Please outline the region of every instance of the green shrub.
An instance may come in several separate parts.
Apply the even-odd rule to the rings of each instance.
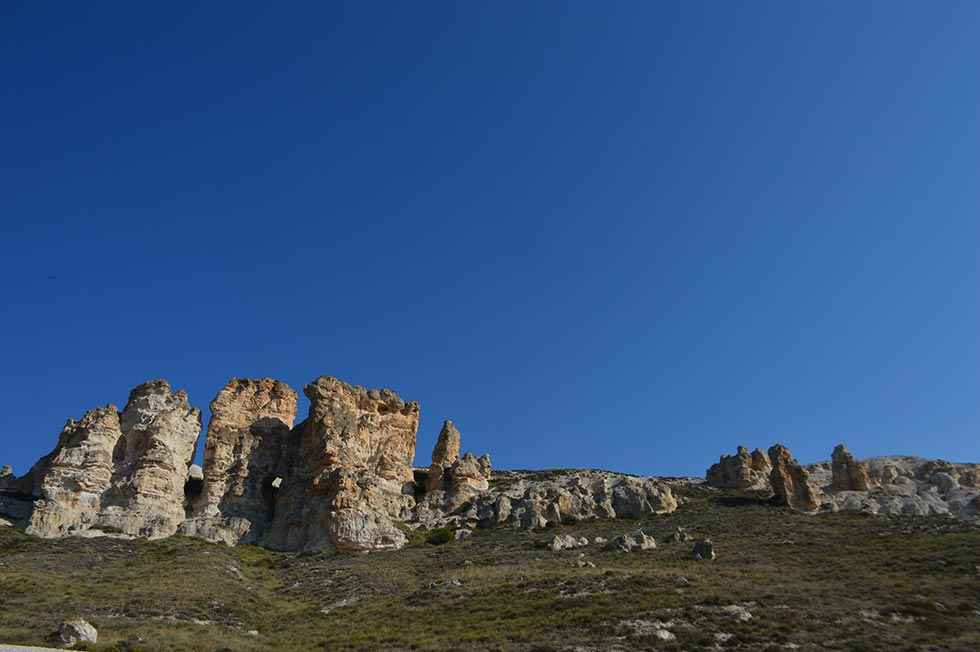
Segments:
[[[442,545],[454,540],[454,532],[451,528],[443,527],[431,531],[426,539],[426,542],[431,545]]]

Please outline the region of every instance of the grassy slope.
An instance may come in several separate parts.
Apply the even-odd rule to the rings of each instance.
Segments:
[[[564,534],[610,537],[640,525],[661,542],[657,549],[628,555],[590,547],[556,554],[543,546],[557,531],[481,530],[470,540],[435,547],[418,540],[402,551],[356,556],[278,554],[249,546],[230,548],[179,537],[160,541],[38,540],[6,528],[0,530],[0,642],[39,643],[64,618],[81,615],[100,629],[100,649],[262,650],[267,649],[557,649],[572,645],[630,649],[690,649],[715,644],[715,633],[732,634],[722,647],[737,649],[785,649],[787,642],[809,649],[872,650],[919,649],[980,649],[980,531],[947,521],[884,519],[844,513],[807,517],[733,495],[686,489],[689,500],[674,514],[641,521],[596,521],[559,528]],[[714,539],[719,557],[714,563],[690,560],[690,545],[665,542],[677,524]],[[667,643],[622,622],[636,619],[670,621],[677,640]],[[752,620],[735,621],[715,607],[748,602]],[[581,551],[597,568],[577,566]]]

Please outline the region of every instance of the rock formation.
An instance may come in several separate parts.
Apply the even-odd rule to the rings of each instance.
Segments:
[[[856,461],[854,457],[843,444],[838,444],[833,451],[832,458],[833,489],[840,491],[868,491],[871,486],[871,482],[866,464]]]
[[[455,461],[450,468],[448,473],[451,491],[474,491],[478,492],[488,490],[492,469],[491,461],[489,455],[484,455],[478,458],[468,451],[463,457]]]
[[[419,404],[405,402],[390,390],[368,390],[323,375],[304,388],[311,405],[307,419],[293,428],[298,397],[285,383],[271,379],[232,379],[215,397],[205,445],[203,470],[192,464],[200,427],[200,411],[190,406],[186,395],[160,379],[135,387],[121,413],[111,404],[67,422],[54,449],[21,478],[8,467],[0,467],[0,525],[11,523],[43,537],[67,536],[164,537],[178,532],[228,544],[253,543],[291,552],[326,548],[357,552],[401,547],[407,540],[403,529],[451,527],[462,536],[476,527],[546,528],[593,518],[639,518],[677,510],[672,484],[687,482],[588,470],[493,472],[489,456],[461,455],[460,431],[449,420],[444,423],[428,469],[413,469]],[[893,514],[944,514],[980,523],[980,466],[897,457],[857,461],[842,445],[835,448],[832,461],[803,467],[778,443],[765,454],[740,447],[735,455],[725,456],[707,472],[707,484],[728,489],[763,489],[770,484],[777,502],[802,511],[846,510]],[[672,539],[681,542],[691,537],[678,529]],[[639,548],[647,545],[633,534]]]
[[[411,515],[410,524],[426,527],[461,526],[491,527],[498,525],[508,525],[523,529],[533,529],[590,519],[625,517],[634,518],[672,512],[677,508],[677,501],[668,485],[660,480],[599,471],[569,471],[556,472],[511,472],[496,474],[497,486],[479,491],[473,489],[464,502],[446,501],[444,492],[432,492],[421,499]]]
[[[720,461],[709,468],[706,475],[706,482],[711,486],[722,488],[748,490],[764,490],[769,488],[769,475],[771,471],[771,466],[769,461],[761,450],[756,449],[750,454],[745,447],[739,446],[735,455],[721,456]]]
[[[189,406],[187,394],[181,390],[174,393],[166,380],[155,380],[140,385],[132,391],[126,406],[119,417],[123,435],[121,450],[117,448],[112,481],[103,498],[103,505],[99,520],[100,526],[130,534],[153,538],[173,535],[185,517],[183,505],[184,489],[190,465],[194,456],[201,427],[201,410]]]
[[[407,539],[392,521],[407,514],[413,502],[413,461],[419,417],[419,404],[405,402],[390,390],[370,390],[349,385],[332,377],[322,376],[305,387],[304,392],[311,402],[309,417],[297,427],[287,454],[288,468],[276,498],[273,522],[264,541],[272,548],[289,550],[305,550],[329,547],[355,551],[400,547]]]
[[[36,464],[28,474],[36,499],[26,532],[44,537],[61,536],[73,530],[86,529],[94,526],[101,510],[103,493],[109,488],[114,472],[114,452],[122,435],[119,414],[115,406],[109,405],[87,412],[80,421],[68,420],[60,435],[55,450]]]
[[[210,404],[211,416],[206,438],[203,479],[199,494],[190,506],[189,518],[180,526],[183,533],[226,543],[255,542],[262,536],[273,515],[275,499],[283,475],[287,473],[286,454],[297,405],[297,394],[287,384],[271,379],[244,379],[232,378]]]
[[[449,480],[446,476],[449,470],[459,459],[461,447],[461,437],[460,433],[451,420],[446,419],[443,424],[432,454],[426,486],[426,491],[446,490]]]
[[[635,550],[647,550],[656,548],[656,542],[654,538],[644,533],[639,529],[631,534],[626,534],[620,535],[614,538],[607,544],[609,548],[629,553]]]
[[[776,503],[800,510],[807,511],[812,511],[820,508],[820,502],[817,490],[810,484],[809,473],[793,457],[788,449],[777,443],[769,449],[768,453],[772,467],[770,479]]]
[[[184,518],[184,486],[200,429],[200,411],[190,406],[185,391],[173,392],[166,381],[154,380],[134,388],[123,411],[119,414],[112,405],[90,411],[79,421],[68,420],[53,452],[39,461],[27,475],[35,498],[27,532],[44,537],[54,537],[92,528],[154,538],[173,535]]]
[[[52,637],[53,642],[64,648],[72,648],[79,644],[94,644],[98,642],[98,633],[95,627],[88,622],[79,618],[75,618],[61,623],[57,631]]]
[[[585,537],[576,537],[567,533],[566,535],[556,535],[549,544],[549,548],[554,552],[582,547],[589,545],[589,540]]]

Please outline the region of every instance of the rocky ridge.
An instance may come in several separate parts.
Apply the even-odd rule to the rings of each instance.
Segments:
[[[716,488],[760,491],[771,495],[774,503],[807,512],[830,511],[851,511],[871,514],[925,516],[947,516],[980,524],[980,464],[966,464],[904,456],[877,457],[859,462],[843,444],[836,446],[829,461],[804,466],[798,463],[787,448],[778,444],[769,449],[770,471],[769,483],[762,483],[748,466],[746,449],[740,446],[737,455],[722,457],[720,462],[707,470],[705,483]]]
[[[298,395],[286,384],[273,379],[231,379],[210,404],[212,415],[205,438],[203,470],[192,464],[200,425],[200,411],[189,405],[185,391],[173,392],[166,381],[151,381],[135,388],[121,413],[112,405],[87,412],[79,421],[68,420],[55,449],[19,479],[8,468],[0,473],[0,515],[42,537],[80,536],[165,537],[176,533],[228,544],[251,543],[278,550],[336,549],[357,552],[399,548],[407,542],[406,532],[420,528],[465,528],[503,526],[532,529],[578,520],[667,513],[678,507],[669,485],[658,480],[597,471],[565,471],[554,473],[493,472],[490,457],[461,452],[461,433],[449,419],[444,423],[428,468],[413,468],[420,411],[417,402],[405,402],[392,390],[357,387],[323,375],[303,388],[311,406],[307,418],[294,427]]]
[[[134,387],[122,412],[112,405],[90,410],[79,420],[68,419],[53,450],[19,478],[7,467],[0,468],[0,524],[14,524],[39,537],[90,536],[162,538],[177,533],[232,545],[245,542],[283,551],[331,549],[355,552],[401,548],[412,530],[449,528],[464,536],[475,528],[507,527],[532,530],[596,519],[637,518],[670,513],[679,508],[672,485],[692,479],[667,480],[594,470],[494,471],[489,456],[462,452],[462,434],[452,421],[444,421],[428,467],[413,468],[421,408],[387,389],[366,389],[323,375],[303,388],[310,405],[308,417],[295,426],[298,396],[286,383],[273,379],[231,379],[213,400],[204,446],[204,469],[192,464],[201,426],[201,412],[189,404],[187,394],[158,379]],[[787,448],[777,443],[766,452],[739,447],[735,455],[725,455],[705,473],[707,486],[768,493],[775,503],[803,512],[856,511],[878,514],[943,515],[980,523],[980,466],[898,456],[859,461],[842,445],[836,447],[829,462],[802,466]]]

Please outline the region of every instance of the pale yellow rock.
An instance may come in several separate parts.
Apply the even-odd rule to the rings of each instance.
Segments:
[[[777,504],[785,505],[803,511],[813,511],[820,507],[819,491],[811,485],[808,471],[801,466],[792,455],[789,450],[779,443],[770,448],[768,452],[772,469],[770,475],[771,484]]]
[[[757,449],[750,454],[745,447],[739,446],[735,455],[721,456],[719,462],[711,466],[706,473],[706,481],[708,485],[720,488],[724,488],[748,490],[761,490],[769,488],[769,475],[771,471],[771,465],[763,452]]]
[[[62,537],[74,530],[91,527],[96,521],[101,508],[102,495],[110,485],[113,474],[113,452],[122,435],[119,417],[116,406],[108,405],[88,412],[79,421],[69,419],[59,437],[58,443],[54,451],[37,462],[28,475],[33,481],[33,492],[36,498],[27,528],[28,533],[43,537]]]
[[[264,542],[271,547],[286,550],[306,550],[331,547],[357,551],[400,547],[407,539],[392,521],[408,514],[414,503],[412,461],[414,457],[419,414],[418,403],[402,401],[391,389],[371,390],[347,384],[335,378],[322,376],[305,387],[304,392],[311,402],[309,417],[295,429],[282,485],[276,498],[274,519]]]
[[[297,393],[284,383],[270,378],[256,379],[232,378],[211,402],[211,415],[205,445],[202,489],[192,506],[191,518],[180,528],[184,533],[224,542],[252,542],[260,536],[272,517],[276,483],[286,471],[285,458],[297,406]]]
[[[436,444],[433,450],[426,487],[426,491],[447,490],[447,471],[459,460],[461,445],[461,437],[460,433],[451,420],[446,419],[443,424]]]
[[[184,486],[200,429],[200,411],[190,406],[185,391],[174,392],[165,380],[153,380],[134,388],[123,411],[119,414],[112,405],[88,412],[80,421],[68,421],[53,452],[38,462],[28,475],[36,498],[27,528],[28,533],[49,537],[102,529],[151,538],[173,535],[184,518]]]
[[[834,490],[843,491],[868,491],[872,485],[867,465],[856,460],[843,444],[839,444],[832,452],[832,486]]]

